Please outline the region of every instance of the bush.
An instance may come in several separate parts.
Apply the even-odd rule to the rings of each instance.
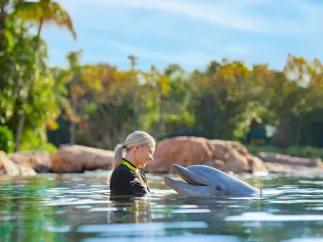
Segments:
[[[0,126],[0,150],[2,150],[7,153],[13,152],[14,148],[14,140],[13,135],[10,129],[6,126]]]
[[[284,154],[292,156],[302,157],[311,158],[321,158],[323,161],[323,149],[321,148],[314,147],[310,146],[291,146],[287,148],[284,149],[273,146],[261,146],[249,145],[247,147],[250,153],[256,155],[260,152],[268,152]]]
[[[52,154],[57,152],[57,148],[52,144],[47,141],[46,135],[41,129],[37,129],[31,130],[32,129],[28,129],[23,132],[23,134],[22,141],[20,145],[20,150],[23,151],[47,151]]]

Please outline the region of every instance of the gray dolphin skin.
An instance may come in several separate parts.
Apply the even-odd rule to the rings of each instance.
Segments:
[[[259,194],[258,190],[245,182],[240,180],[239,179],[217,169],[208,166],[202,165],[194,165],[186,168],[179,165],[173,165],[174,170],[185,182],[179,181],[167,176],[164,177],[165,184],[174,189],[178,193],[182,195],[189,196],[203,197],[218,196],[232,196],[236,197],[253,196]]]

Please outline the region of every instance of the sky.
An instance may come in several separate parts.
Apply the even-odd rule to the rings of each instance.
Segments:
[[[175,63],[179,64],[186,70],[205,69],[210,61],[220,61],[225,59],[242,61],[250,67],[254,64],[267,64],[274,69],[281,70],[286,62],[288,54],[305,57],[308,61],[317,58],[323,60],[323,0],[185,0],[57,0],[71,15],[78,37],[75,41],[66,30],[50,25],[43,30],[43,38],[48,42],[49,60],[50,66],[67,67],[66,54],[70,51],[82,50],[82,64],[108,63],[126,71],[130,66],[128,56],[133,55],[138,57],[137,69],[147,70],[153,65],[160,69]]]

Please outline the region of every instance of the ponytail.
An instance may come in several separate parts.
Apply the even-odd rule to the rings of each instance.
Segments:
[[[114,150],[115,154],[114,153],[114,158],[113,163],[115,168],[119,163],[120,163],[123,157],[123,154],[124,146],[120,144],[118,144],[115,148]]]

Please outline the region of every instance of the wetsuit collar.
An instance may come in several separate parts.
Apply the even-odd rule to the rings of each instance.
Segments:
[[[121,162],[121,164],[122,164],[126,166],[131,170],[135,172],[138,172],[139,170],[138,168],[129,161],[128,160],[123,158]]]

